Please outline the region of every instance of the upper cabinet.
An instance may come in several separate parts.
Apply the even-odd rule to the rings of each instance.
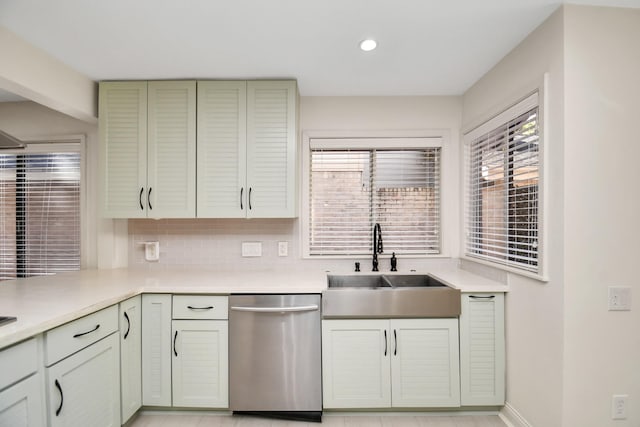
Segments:
[[[102,206],[103,216],[115,218],[283,218],[296,216],[297,148],[297,86],[295,81],[198,81],[182,81],[151,81],[147,82],[104,82],[100,83],[99,126],[101,148]]]
[[[99,125],[101,152],[102,202],[103,216],[115,218],[195,218],[196,179],[195,174],[196,152],[196,81],[171,81],[167,82],[101,82],[100,87],[99,112]]]
[[[198,199],[197,217],[204,218],[282,218],[296,216],[297,140],[297,87],[295,81],[199,81],[198,86]]]

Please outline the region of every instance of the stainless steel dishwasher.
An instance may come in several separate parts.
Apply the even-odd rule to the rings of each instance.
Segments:
[[[292,419],[320,421],[322,412],[321,359],[321,333],[320,294],[287,295],[231,295],[229,299],[229,319],[230,409],[236,413],[248,413]]]

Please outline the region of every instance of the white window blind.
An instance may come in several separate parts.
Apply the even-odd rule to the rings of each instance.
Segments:
[[[351,149],[312,147],[310,152],[309,207],[309,256],[339,255],[343,256],[372,254],[372,228],[377,222],[381,225],[384,244],[384,253],[409,254],[436,254],[440,252],[440,147],[432,147],[397,149],[382,148],[364,149],[360,147]]]
[[[0,153],[0,279],[45,275],[80,269],[80,151],[66,152]]]
[[[521,108],[512,118],[496,125],[494,121],[490,128],[474,135],[466,147],[467,166],[466,187],[466,235],[465,254],[469,256],[532,272],[539,272],[539,178],[540,166],[539,108],[528,105],[525,111]]]

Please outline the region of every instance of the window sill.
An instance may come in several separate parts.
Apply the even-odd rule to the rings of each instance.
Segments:
[[[545,283],[549,282],[549,277],[543,274],[527,271],[512,267],[496,262],[494,262],[466,255],[462,255],[460,258],[466,261],[472,262],[490,267],[504,271],[541,282]]]

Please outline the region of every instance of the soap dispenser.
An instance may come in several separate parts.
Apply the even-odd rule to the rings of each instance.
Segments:
[[[396,272],[397,270],[397,259],[395,255],[395,252],[393,252],[390,260],[391,264],[391,270],[389,271]]]

